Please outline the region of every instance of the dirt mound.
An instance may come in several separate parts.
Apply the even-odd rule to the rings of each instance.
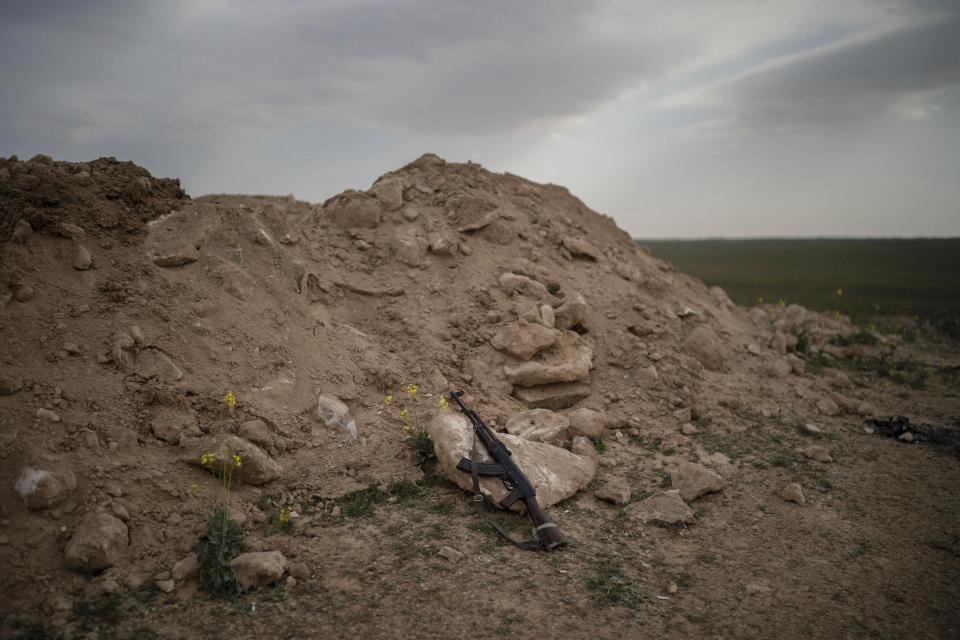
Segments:
[[[671,474],[686,473],[683,494],[707,506],[702,518],[670,492],[687,521],[705,531],[748,502],[751,522],[767,481],[781,483],[780,470],[809,468],[800,421],[811,415],[839,434],[844,420],[885,411],[889,396],[854,386],[827,363],[871,354],[846,352],[835,340],[858,331],[848,322],[793,307],[737,308],[721,290],[709,288],[642,250],[609,218],[593,212],[565,189],[427,155],[379,179],[367,192],[347,191],[319,204],[262,196],[185,197],[176,180],[156,179],[137,166],[105,158],[88,163],[0,160],[0,276],[7,285],[2,301],[0,409],[2,525],[0,556],[10,568],[0,579],[5,621],[48,620],[79,634],[91,597],[121,600],[126,621],[144,616],[157,625],[209,624],[200,608],[171,623],[129,593],[176,603],[193,593],[188,554],[205,529],[206,509],[221,489],[201,463],[201,453],[222,461],[241,450],[245,465],[232,498],[232,514],[246,529],[251,554],[279,550],[264,575],[291,577],[288,606],[326,592],[321,628],[337,636],[356,626],[373,636],[430,623],[406,617],[423,573],[486,543],[486,534],[471,527],[465,497],[450,483],[427,483],[407,440],[441,411],[439,393],[463,388],[480,414],[500,428],[520,412],[538,408],[538,420],[559,426],[551,442],[591,461],[582,465],[615,491],[618,504],[662,499]],[[609,544],[630,556],[629,584],[651,557],[620,548],[652,534],[645,524],[663,505],[615,512],[584,489],[592,475],[577,475],[579,494],[557,507],[560,525],[587,550],[607,555]],[[633,623],[580,613],[581,623],[551,607],[590,600],[586,579],[564,582],[565,596],[533,613],[551,634],[588,632],[602,618],[624,633]],[[611,555],[563,556],[564,573],[608,575]],[[384,599],[389,614],[372,621],[361,615],[368,596]],[[458,591],[458,577],[441,573],[428,578],[439,594]],[[92,560],[70,561],[88,546],[98,549],[95,578],[69,568],[93,566]],[[428,605],[439,619],[461,606],[439,596]],[[827,491],[804,476],[810,504],[825,503]],[[512,558],[546,581],[544,560]],[[939,422],[935,403],[915,405],[917,414]],[[893,353],[904,347],[883,337],[871,350]],[[276,528],[280,507],[296,515],[290,528]],[[651,568],[650,584],[674,574]],[[237,405],[225,414],[223,397],[234,393]],[[510,573],[494,571],[484,582],[497,583]],[[405,586],[392,591],[373,578]],[[414,514],[396,505],[421,505]]]

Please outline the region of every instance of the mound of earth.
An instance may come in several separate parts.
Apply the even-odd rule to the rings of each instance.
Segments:
[[[861,629],[831,603],[833,588],[849,595],[865,620],[891,606],[869,567],[850,568],[845,543],[873,536],[904,554],[884,575],[906,577],[926,563],[959,568],[957,556],[942,558],[934,543],[957,547],[956,491],[941,493],[942,505],[920,498],[894,474],[880,478],[881,461],[903,456],[896,441],[868,437],[861,428],[864,417],[911,413],[919,423],[956,420],[958,401],[934,382],[922,393],[887,380],[860,387],[849,363],[940,357],[956,365],[956,349],[879,337],[870,345],[843,343],[860,331],[847,320],[775,304],[747,310],[641,249],[608,217],[595,213],[565,189],[427,155],[378,179],[368,191],[347,191],[319,204],[262,196],[186,197],[176,180],[157,179],[132,163],[0,159],[0,353],[0,436],[5,464],[0,469],[3,633],[39,628],[79,635],[108,622],[96,602],[111,601],[110,623],[133,633],[175,634],[188,627],[207,637],[236,622],[232,637],[253,637],[281,625],[292,635],[393,637],[398,631],[441,636],[453,619],[478,632],[490,617],[523,621],[514,635],[625,635],[646,624],[652,635],[762,635],[774,618],[788,636]],[[410,438],[451,408],[440,406],[441,393],[462,388],[475,410],[562,468],[569,468],[553,514],[575,545],[554,561],[501,546],[472,520],[467,493],[424,472],[423,449],[410,448]],[[230,513],[246,532],[248,552],[234,560],[246,588],[274,589],[279,600],[250,619],[210,617],[216,602],[197,596],[195,544],[206,529],[206,513],[223,489],[200,461],[205,452],[221,463],[241,454]],[[897,591],[903,619],[884,618],[873,628],[889,633],[909,617],[912,629],[934,633],[958,587],[936,579],[925,586],[909,581]],[[956,487],[957,463],[931,449],[912,449],[908,463]],[[859,520],[866,500],[890,501],[905,509],[895,522]],[[768,606],[794,581],[818,586],[775,615]],[[928,545],[900,548],[897,535],[918,523]],[[545,601],[520,585],[525,579],[556,595]],[[438,449],[455,456],[442,430],[432,432]],[[292,526],[276,526],[281,508]],[[458,473],[447,463],[435,472]]]

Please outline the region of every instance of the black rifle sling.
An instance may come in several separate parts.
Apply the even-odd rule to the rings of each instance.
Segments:
[[[479,465],[479,456],[476,433],[474,434],[471,455],[471,474],[472,478],[474,495],[473,499],[476,505],[478,515],[482,521],[487,524],[498,533],[501,537],[522,550],[534,551],[542,548],[539,540],[520,541],[512,538],[504,528],[496,522],[488,517],[484,504],[485,499],[480,486]]]

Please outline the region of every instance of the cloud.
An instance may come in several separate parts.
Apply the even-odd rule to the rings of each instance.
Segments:
[[[917,21],[878,33],[859,34],[825,46],[763,62],[752,69],[661,100],[658,106],[704,112],[712,122],[722,113],[731,119],[731,127],[768,129],[775,128],[822,130],[889,115],[915,119],[929,117],[937,108],[934,101],[941,92],[960,83],[960,12]]]

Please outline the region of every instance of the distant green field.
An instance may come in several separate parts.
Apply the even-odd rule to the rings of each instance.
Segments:
[[[739,240],[636,240],[657,256],[710,285],[720,285],[737,304],[754,305],[761,301],[795,303],[820,311],[840,311],[861,322],[877,316],[895,315],[918,316],[939,325],[956,325],[960,312],[960,239],[777,239]]]

